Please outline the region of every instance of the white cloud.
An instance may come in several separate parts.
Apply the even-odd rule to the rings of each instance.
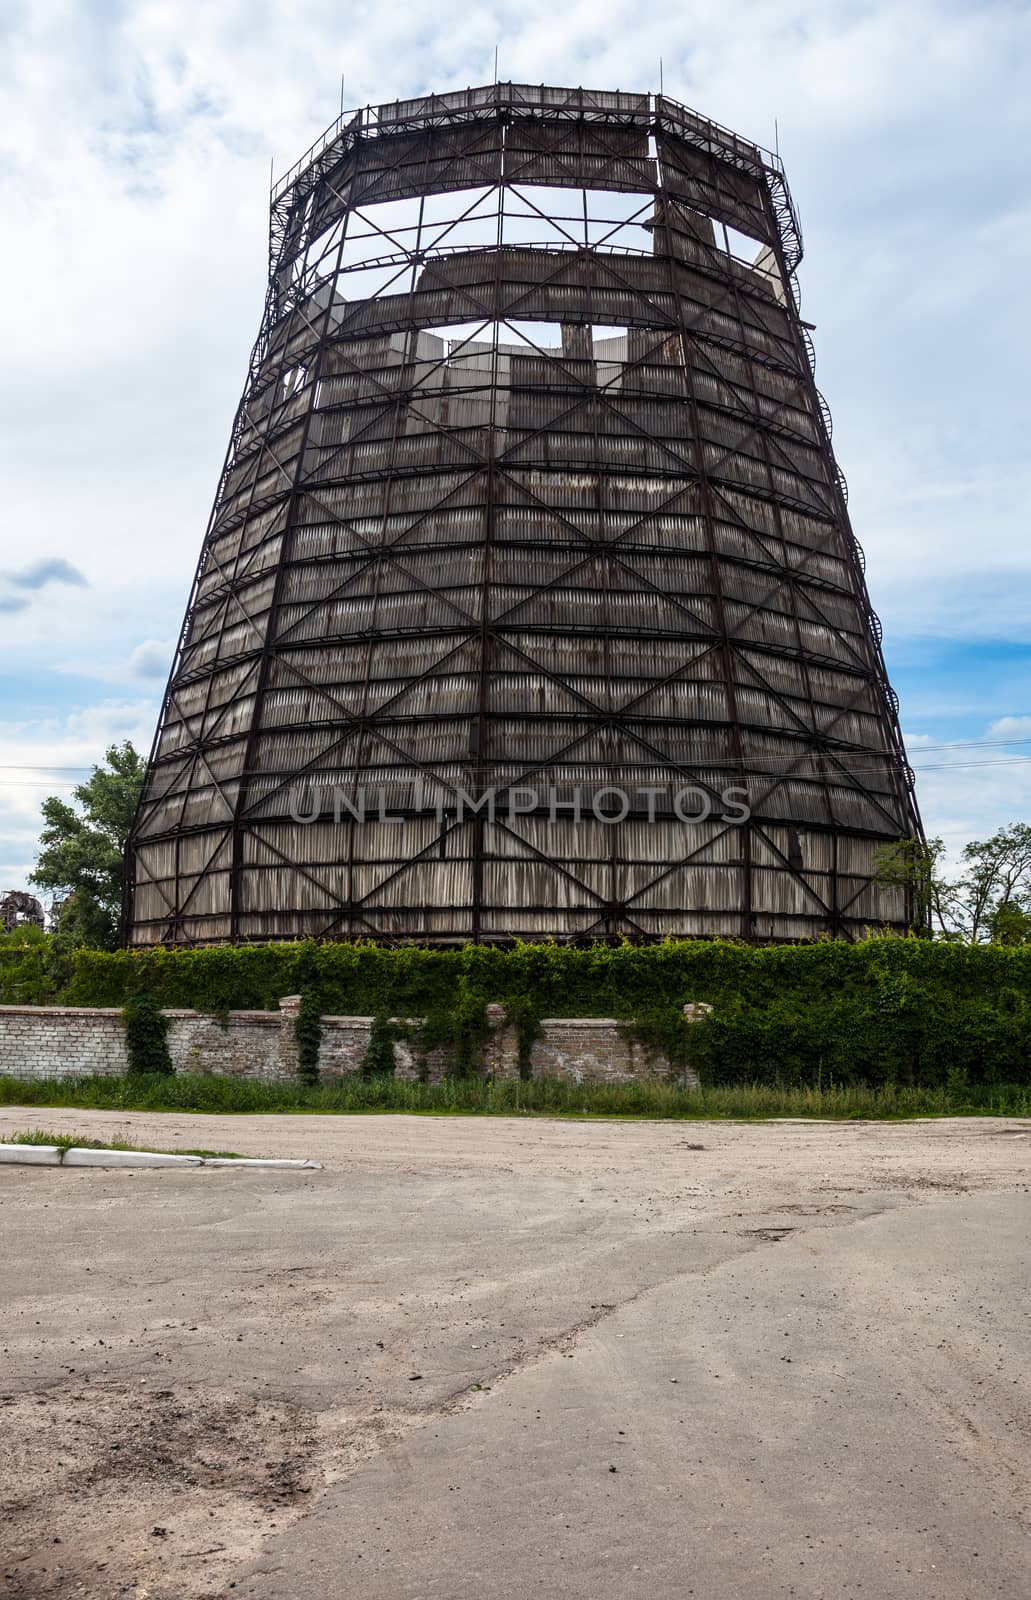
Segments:
[[[42,800],[51,793],[71,801],[73,788],[86,780],[93,765],[101,761],[107,748],[129,739],[141,753],[150,749],[157,708],[157,699],[106,700],[63,717],[0,722],[0,890],[25,884],[34,860],[40,829],[39,810]]]
[[[148,639],[140,644],[131,652],[128,663],[129,675],[134,678],[166,680],[170,669],[174,646],[169,642]]]
[[[1011,741],[1031,741],[1031,716],[1008,716],[995,720],[988,729],[988,738]]]
[[[1031,718],[1009,717],[994,722],[975,739],[944,743],[927,735],[905,734],[908,753],[917,777],[917,797],[928,834],[940,836],[945,843],[951,868],[955,871],[964,845],[976,838],[984,839],[1012,822],[1031,818],[1031,756],[1017,742],[1009,746],[1004,742],[1031,739]]]

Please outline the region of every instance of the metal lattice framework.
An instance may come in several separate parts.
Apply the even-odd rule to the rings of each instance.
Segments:
[[[873,850],[921,828],[879,639],[796,290],[801,234],[778,159],[664,97],[502,84],[345,115],[272,191],[269,295],[170,679],[131,845],[129,936],[133,943],[364,937],[442,941],[715,934],[779,940],[906,923],[904,893],[870,882]]]

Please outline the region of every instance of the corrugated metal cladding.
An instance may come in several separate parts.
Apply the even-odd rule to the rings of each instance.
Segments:
[[[794,270],[802,244],[778,161],[667,98],[505,84],[348,114],[274,191],[269,294],[171,677],[133,839],[129,939],[138,944],[319,937],[441,941],[723,934],[764,942],[906,924],[904,894],[870,883],[874,850],[920,828],[891,692],[798,307]]]

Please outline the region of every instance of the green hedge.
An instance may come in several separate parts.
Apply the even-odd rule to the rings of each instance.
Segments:
[[[483,1004],[501,1001],[529,1040],[540,1016],[615,1015],[633,1024],[645,1039],[662,1044],[676,1060],[695,1062],[709,1083],[735,1083],[761,1078],[791,1083],[859,1082],[912,1084],[1026,1082],[1031,1054],[1031,947],[943,945],[920,939],[877,938],[854,944],[839,942],[759,948],[725,942],[671,941],[649,946],[520,945],[510,949],[468,946],[453,951],[365,944],[301,944],[109,953],[81,950],[62,963],[39,947],[0,952],[0,999],[7,1003],[57,1003],[117,1007],[144,991],[162,1005],[220,1013],[233,1008],[273,1009],[285,993],[315,993],[325,1013],[428,1018],[431,1040],[453,1043],[456,1060],[464,1061],[478,1046]],[[711,1022],[683,1028],[679,1011],[687,1000],[708,1000],[716,1009]]]
[[[297,1073],[300,1081],[309,1085],[317,1084],[319,1077],[319,1060],[322,1035],[322,1007],[318,995],[308,991],[301,996],[300,1006],[295,1025],[298,1058]]]
[[[130,998],[123,1009],[127,1063],[127,1072],[130,1076],[171,1074],[174,1070],[167,1044],[168,1023],[160,1007],[151,994],[144,991]]]
[[[43,943],[10,944],[0,941],[0,1004],[42,1005],[60,1003],[72,979],[75,962],[82,956],[93,952],[80,951],[73,955],[66,951],[55,951],[52,940],[48,939]]]
[[[731,1085],[756,1081],[812,1087],[859,1083],[872,1087],[897,1086],[944,1088],[960,1095],[970,1086],[1018,1085],[1031,1083],[1031,1006],[1022,992],[1010,989],[983,1000],[956,996],[917,982],[901,983],[883,979],[872,981],[869,992],[850,993],[813,1002],[783,996],[762,1007],[734,1000],[699,1027],[691,1057],[704,1083]]]
[[[37,947],[17,952],[17,979],[56,1003],[118,1007],[141,988],[152,992],[161,1004],[215,1012],[237,1008],[275,1009],[281,995],[318,990],[328,1013],[418,1014],[453,1005],[459,992],[475,991],[498,1001],[529,999],[549,1015],[598,1015],[696,999],[722,1006],[737,998],[763,1007],[783,997],[814,1002],[850,995],[892,992],[892,986],[918,984],[945,997],[984,1001],[1012,989],[1031,999],[1031,948],[941,944],[914,938],[876,938],[854,944],[828,941],[809,945],[754,947],[719,941],[668,941],[648,946],[523,944],[507,949],[470,945],[451,950],[354,944],[295,943],[262,946],[106,952],[81,950],[59,962]],[[6,1003],[16,1003],[4,963],[0,990]]]

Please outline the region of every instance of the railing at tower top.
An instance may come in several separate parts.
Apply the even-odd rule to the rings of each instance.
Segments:
[[[783,166],[778,156],[665,96],[505,83],[499,83],[440,95],[431,95],[345,111],[272,187],[273,204],[339,143],[341,154],[356,138],[372,138],[415,125],[431,126],[484,113],[532,114],[536,111],[556,116],[590,120],[663,120],[693,143],[702,143],[719,158],[755,171],[762,169],[783,179]]]

